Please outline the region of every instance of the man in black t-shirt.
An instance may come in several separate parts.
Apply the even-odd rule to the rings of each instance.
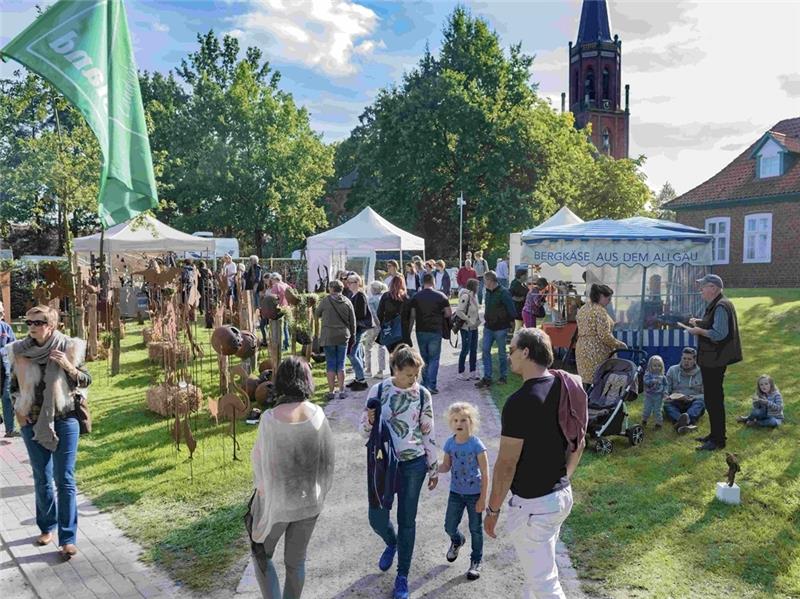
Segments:
[[[419,350],[425,364],[422,374],[422,383],[433,394],[438,394],[437,379],[441,351],[442,335],[445,320],[451,316],[451,310],[447,296],[443,293],[434,289],[434,276],[430,273],[425,273],[422,277],[423,289],[415,294],[410,303],[416,328],[416,334]]]
[[[559,582],[555,558],[555,549],[561,525],[570,512],[573,503],[570,479],[579,462],[585,442],[581,435],[572,452],[564,431],[571,430],[567,410],[560,414],[563,387],[565,394],[580,393],[585,410],[585,395],[578,382],[565,373],[552,373],[547,369],[553,362],[552,346],[546,333],[536,328],[522,328],[515,336],[510,345],[511,370],[522,376],[523,386],[509,398],[503,408],[500,448],[493,473],[492,488],[484,522],[486,533],[495,539],[495,529],[501,508],[509,489],[513,493],[508,505],[509,513],[505,529],[515,548],[527,579],[523,596],[566,598]]]

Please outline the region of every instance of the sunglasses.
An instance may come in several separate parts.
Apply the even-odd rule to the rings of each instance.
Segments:
[[[28,327],[35,326],[43,326],[47,324],[47,321],[39,320],[26,320],[25,323]]]

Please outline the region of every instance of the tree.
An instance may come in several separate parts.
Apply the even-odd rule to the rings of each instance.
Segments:
[[[472,18],[465,8],[456,8],[447,20],[441,52],[436,57],[426,50],[414,69],[403,77],[401,84],[380,91],[374,103],[366,109],[348,140],[337,147],[337,176],[343,176],[357,164],[359,177],[348,199],[348,208],[354,211],[368,203],[399,225],[409,228],[428,239],[430,255],[457,256],[458,218],[457,196],[463,192],[467,201],[464,214],[465,247],[488,249],[498,253],[508,248],[508,233],[533,226],[566,202],[585,215],[628,216],[637,213],[649,196],[638,169],[644,159],[611,162],[597,154],[584,132],[575,130],[571,115],[559,115],[537,95],[529,74],[534,60],[515,45],[505,54],[498,37],[483,20]]]
[[[675,215],[674,211],[663,208],[664,204],[676,198],[677,194],[669,181],[666,181],[658,193],[652,196],[650,203],[650,207],[649,214],[656,218],[667,220],[675,220]]]
[[[0,205],[0,232],[6,233],[11,222],[27,222],[38,231],[57,226],[60,246],[63,252],[63,229],[60,224],[69,214],[72,234],[76,235],[99,224],[96,214],[100,167],[100,152],[97,140],[81,115],[48,83],[36,75],[28,73],[23,77],[21,71],[15,71],[13,79],[0,80],[0,178],[3,182]]]
[[[306,109],[296,107],[291,96],[278,88],[279,73],[273,72],[257,48],[248,48],[241,59],[238,41],[227,35],[220,39],[211,31],[203,36],[198,35],[199,49],[183,60],[176,73],[184,83],[183,87],[171,72],[168,76],[144,73],[141,80],[146,110],[154,124],[153,147],[168,156],[163,175],[159,179],[159,193],[166,201],[161,217],[181,228],[193,230],[202,229],[239,237],[261,255],[267,242],[270,250],[279,255],[294,248],[309,234],[327,223],[321,203],[326,178],[332,173],[333,151],[322,143],[320,136],[311,130]]]

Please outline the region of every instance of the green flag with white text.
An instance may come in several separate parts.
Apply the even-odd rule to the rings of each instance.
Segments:
[[[83,115],[99,141],[103,156],[98,211],[103,227],[113,226],[157,205],[157,195],[150,148],[139,84],[124,7],[121,0],[59,0],[0,51],[1,56],[15,59],[53,84]]]

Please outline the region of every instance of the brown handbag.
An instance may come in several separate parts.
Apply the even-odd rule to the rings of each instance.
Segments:
[[[86,399],[82,394],[75,394],[74,401],[74,413],[79,425],[79,434],[82,435],[91,433],[92,429],[92,420]]]

